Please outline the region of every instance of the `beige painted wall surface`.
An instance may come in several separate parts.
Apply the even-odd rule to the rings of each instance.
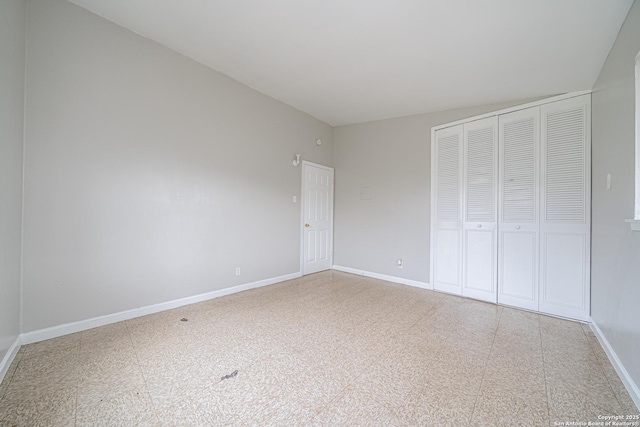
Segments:
[[[29,3],[27,42],[27,95],[24,264],[24,332],[63,324],[292,273],[299,272],[300,203],[292,204],[292,196],[300,194],[301,169],[291,165],[295,153],[301,153],[304,160],[333,166],[332,127],[63,0],[37,0]],[[315,143],[316,137],[325,141],[320,148]],[[235,267],[242,268],[241,276],[235,276]]]
[[[634,155],[635,97],[634,59],[640,50],[640,4],[637,0],[633,5],[595,84],[592,99],[592,301],[591,316],[601,329],[636,384],[640,386],[640,266],[640,232],[633,232],[625,220],[633,217],[634,203]],[[612,190],[606,190],[606,174],[611,174]]]
[[[22,188],[24,101],[25,29],[26,18],[25,13],[26,8],[24,0],[1,0],[0,5],[0,362],[4,357],[7,351],[20,333],[20,275],[22,204]]]
[[[430,203],[431,127],[527,102],[528,100],[410,116],[339,127],[334,129],[335,153],[335,219],[334,264],[346,267],[423,282],[429,282],[430,234]],[[402,259],[404,264],[402,270],[396,266],[397,259]],[[366,194],[369,190],[373,193],[371,198]],[[364,190],[364,200],[361,194]]]

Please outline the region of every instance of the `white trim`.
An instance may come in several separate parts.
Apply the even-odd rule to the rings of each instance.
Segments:
[[[406,285],[428,290],[432,290],[432,286],[428,283],[392,276],[346,267],[343,266],[333,265],[331,269],[343,272],[387,281]]]
[[[630,396],[638,408],[640,408],[640,390],[637,384],[633,380],[624,366],[618,357],[616,353],[595,321],[590,317],[590,326],[591,328],[608,357],[612,365],[625,386]]]
[[[301,272],[290,274],[214,291],[193,296],[139,308],[93,318],[29,332],[23,333],[21,339],[21,344],[29,344],[69,334],[134,318],[212,299],[236,293],[301,277]]]
[[[435,271],[434,267],[435,263],[435,243],[433,234],[436,228],[436,223],[435,219],[436,215],[436,203],[434,202],[435,198],[435,191],[436,169],[434,166],[436,162],[435,158],[436,154],[435,150],[436,142],[435,144],[436,133],[435,129],[431,127],[430,146],[430,183],[429,190],[430,212],[429,244],[430,253],[429,254],[429,265],[430,267],[429,278],[432,290],[434,288],[435,280]]]
[[[540,100],[503,109],[494,111],[480,115],[474,116],[456,121],[432,127],[432,133],[437,130],[482,119],[498,115],[500,115],[533,107],[542,105],[592,93],[591,89],[584,91],[578,91],[551,97]]]
[[[0,362],[0,383],[2,382],[21,346],[21,336],[17,336],[12,344],[7,351],[4,357]]]

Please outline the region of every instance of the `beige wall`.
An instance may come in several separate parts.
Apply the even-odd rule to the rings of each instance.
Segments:
[[[7,351],[20,333],[20,289],[22,198],[23,132],[25,46],[25,4],[23,0],[1,0],[0,5],[0,362],[4,357]]]
[[[429,282],[430,175],[431,127],[527,102],[522,101],[425,114],[339,127],[334,130],[336,174],[334,260],[335,265],[422,282]],[[373,187],[373,199],[361,200],[361,187]],[[395,265],[399,257],[404,263],[402,270]]]
[[[27,58],[24,271],[24,332],[150,305],[299,271],[300,205],[292,203],[292,196],[300,193],[301,168],[292,167],[293,153],[301,153],[304,160],[332,166],[333,156],[332,127],[63,0],[34,0],[28,4]],[[320,148],[314,143],[317,137],[325,141]],[[235,267],[241,267],[242,275],[235,276]]]
[[[633,217],[634,203],[634,155],[635,97],[634,60],[640,49],[640,4],[637,0],[633,5],[597,80],[592,97],[592,298],[591,316],[601,329],[635,383],[640,387],[640,270],[640,232],[632,232],[625,220]],[[611,174],[612,190],[606,190],[606,174]]]

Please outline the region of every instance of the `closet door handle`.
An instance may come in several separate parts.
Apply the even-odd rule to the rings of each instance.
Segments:
[[[516,228],[518,230],[522,227],[520,225],[516,225],[515,229]]]
[[[477,228],[482,228],[482,224],[477,224]]]

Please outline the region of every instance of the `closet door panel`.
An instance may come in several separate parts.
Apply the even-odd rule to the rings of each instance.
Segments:
[[[501,266],[500,275],[499,302],[504,304],[531,310],[538,310],[538,256],[538,231],[526,232],[518,231],[514,232],[504,231],[500,233],[499,254]]]
[[[565,233],[545,233],[543,241],[543,251],[545,255],[543,267],[544,274],[543,279],[545,285],[544,290],[545,297],[543,301],[548,305],[551,304],[566,307],[582,308],[586,297],[585,281],[586,261],[586,236],[582,233],[573,234]]]
[[[504,304],[532,310],[538,310],[539,231],[539,190],[538,186],[539,174],[540,107],[535,107],[499,116],[499,222],[498,226],[499,240],[498,265],[498,302]]]
[[[455,290],[459,288],[460,278],[461,255],[460,238],[460,230],[454,230],[440,229],[436,231],[436,245],[435,284],[434,282],[435,289],[456,293]]]
[[[465,230],[464,239],[464,255],[465,265],[463,294],[469,297],[492,302],[496,302],[496,272],[494,268],[496,264],[495,243],[495,231],[491,230],[487,231]]]
[[[432,186],[434,205],[432,211],[432,228],[433,232],[431,245],[432,259],[432,282],[434,289],[459,295],[461,294],[462,250],[462,152],[463,126],[461,125],[436,131],[432,145]]]
[[[590,94],[542,106],[542,146],[541,243],[540,311],[551,314],[582,320],[589,320],[589,300],[590,196]]]
[[[498,121],[496,116],[464,124],[463,153],[463,255],[462,259],[463,267],[462,294],[468,297],[496,303],[497,299],[497,205],[497,147]]]

